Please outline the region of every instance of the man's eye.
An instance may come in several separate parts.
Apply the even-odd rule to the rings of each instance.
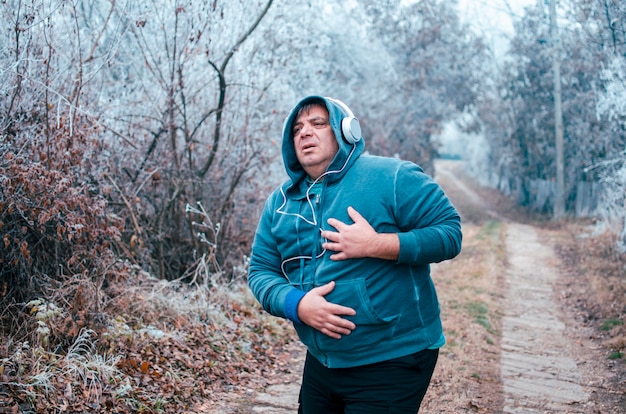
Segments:
[[[324,126],[328,125],[328,123],[327,121],[316,121],[314,124],[315,127],[326,127]]]
[[[293,135],[297,135],[302,129],[302,127],[300,126],[293,128]]]

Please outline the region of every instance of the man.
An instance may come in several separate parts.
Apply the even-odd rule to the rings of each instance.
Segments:
[[[338,100],[319,96],[309,96],[299,102],[288,115],[283,128],[282,154],[289,179],[272,193],[265,204],[253,244],[248,280],[250,288],[265,310],[276,316],[290,319],[307,350],[300,396],[300,413],[414,413],[418,411],[434,370],[439,348],[445,343],[436,293],[428,264],[454,258],[461,250],[461,218],[440,187],[415,164],[395,159],[366,155],[358,121],[347,106]]]

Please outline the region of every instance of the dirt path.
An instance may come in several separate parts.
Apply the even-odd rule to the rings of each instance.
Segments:
[[[588,397],[582,386],[582,378],[571,351],[571,342],[566,335],[563,317],[555,303],[553,286],[558,276],[553,250],[539,241],[536,230],[531,226],[513,223],[507,225],[506,249],[509,265],[506,272],[507,291],[504,302],[508,304],[503,319],[501,372],[505,396],[504,413],[569,413],[580,412]]]
[[[195,408],[194,413],[213,414],[250,414],[254,413],[275,414],[292,414],[297,412],[298,404],[298,396],[301,380],[301,375],[304,364],[305,348],[300,342],[294,342],[285,350],[286,360],[281,364],[283,368],[279,374],[271,376],[271,383],[263,388],[242,390],[237,388],[231,392],[221,395],[217,399],[207,402],[202,406]]]

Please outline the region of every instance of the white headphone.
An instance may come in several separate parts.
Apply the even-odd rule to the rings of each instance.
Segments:
[[[326,97],[326,99],[334,103],[340,107],[346,116],[342,119],[341,126],[343,136],[344,140],[350,144],[356,144],[362,137],[361,129],[360,124],[358,120],[347,105],[341,101],[337,99]]]

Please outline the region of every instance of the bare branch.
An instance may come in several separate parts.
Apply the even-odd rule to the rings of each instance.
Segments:
[[[268,0],[266,5],[256,20],[251,26],[237,41],[227,54],[219,69],[210,59],[209,64],[217,73],[219,80],[219,95],[217,108],[215,112],[216,118],[215,127],[213,137],[213,141],[208,159],[198,173],[199,177],[204,177],[213,164],[219,146],[221,130],[221,124],[225,101],[226,89],[225,70],[230,60],[238,49],[253,32],[259,24],[268,11],[274,0]]]

